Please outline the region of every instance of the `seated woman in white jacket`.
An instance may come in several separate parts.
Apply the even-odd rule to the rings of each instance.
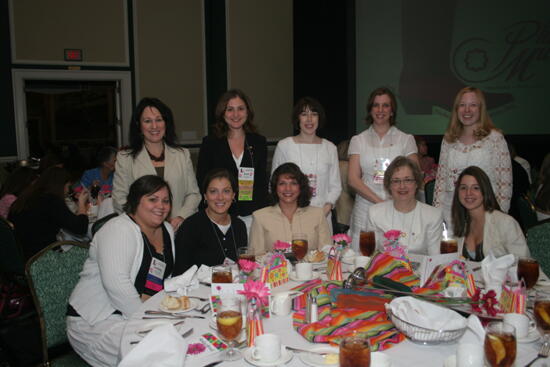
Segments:
[[[510,253],[520,256],[529,256],[529,251],[522,231],[516,220],[501,211],[492,188],[490,180],[486,173],[480,168],[476,166],[470,166],[463,170],[458,179],[455,189],[452,206],[452,215],[454,234],[459,237],[458,244],[459,251],[466,259],[474,261],[482,261],[485,256],[492,252],[498,257]]]
[[[409,253],[434,255],[439,253],[443,225],[442,210],[416,200],[416,195],[422,183],[423,177],[418,165],[408,157],[398,155],[387,168],[384,178],[384,187],[392,199],[371,206],[368,213],[367,230],[374,231],[378,250],[382,248],[385,240],[383,234],[390,230],[398,230],[402,232],[400,243],[407,248]]]
[[[172,199],[168,184],[160,176],[146,175],[135,181],[130,187],[125,206],[125,213],[107,222],[95,235],[90,247],[89,256],[84,265],[78,282],[69,300],[67,315],[67,332],[70,343],[76,352],[89,364],[95,366],[117,366],[122,333],[129,317],[141,307],[142,302],[163,289],[164,279],[170,276],[174,267],[175,252],[172,226],[165,221],[170,212]]]

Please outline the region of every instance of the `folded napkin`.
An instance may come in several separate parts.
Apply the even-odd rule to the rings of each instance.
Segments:
[[[494,290],[497,294],[497,300],[500,296],[502,285],[505,283],[507,274],[513,274],[508,270],[512,268],[515,262],[515,256],[512,254],[505,255],[497,258],[492,252],[489,255],[485,257],[481,263],[481,271],[486,290]]]
[[[395,299],[387,306],[395,316],[414,325],[434,330],[453,330],[466,327],[467,323],[466,319],[453,310],[408,296]]]
[[[191,290],[198,288],[198,281],[195,275],[197,272],[197,267],[195,264],[184,273],[178,276],[164,280],[164,290],[167,292],[176,292],[181,295],[186,295]]]
[[[127,354],[121,362],[118,367],[133,367],[137,366],[144,367],[182,367],[184,364],[188,346],[186,341],[178,333],[172,324],[168,324],[152,329],[136,347]]]

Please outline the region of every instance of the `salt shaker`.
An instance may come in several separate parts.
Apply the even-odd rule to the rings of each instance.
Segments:
[[[312,323],[318,321],[318,307],[316,298],[313,294],[309,293],[308,293],[306,305],[306,323]]]

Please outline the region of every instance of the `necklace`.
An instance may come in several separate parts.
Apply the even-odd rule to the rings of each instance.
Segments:
[[[163,147],[162,153],[158,157],[153,155],[146,147],[146,150],[151,160],[155,162],[164,162],[165,158],[165,152]]]
[[[209,220],[218,243],[223,255],[224,259],[228,257],[227,256],[219,237],[214,224],[215,223],[208,215],[205,210],[205,213],[207,216]],[[230,227],[234,246],[235,254],[236,257],[238,253],[236,244],[235,240],[235,236],[233,228],[230,221]]]

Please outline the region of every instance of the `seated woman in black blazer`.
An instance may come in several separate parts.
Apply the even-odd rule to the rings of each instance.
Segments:
[[[181,274],[193,265],[199,266],[203,264],[210,266],[221,264],[226,257],[236,262],[238,257],[237,248],[247,246],[247,234],[244,222],[235,215],[229,215],[229,209],[234,201],[237,188],[235,178],[225,169],[214,169],[206,175],[202,189],[206,208],[187,218],[178,231],[175,239],[176,255],[176,261],[173,275]]]

